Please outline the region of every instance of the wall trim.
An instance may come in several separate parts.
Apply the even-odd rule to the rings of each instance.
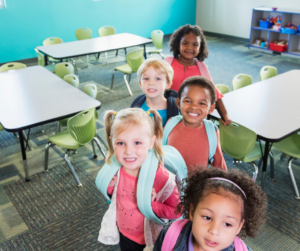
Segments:
[[[243,43],[248,43],[249,41],[249,39],[235,36],[228,35],[217,33],[206,31],[204,31],[204,33],[205,35],[212,36],[220,38],[224,38],[226,39],[235,41]]]

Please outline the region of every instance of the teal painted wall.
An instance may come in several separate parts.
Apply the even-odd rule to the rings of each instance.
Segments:
[[[98,37],[98,30],[101,26],[108,25],[116,27],[116,33],[122,33],[126,32],[150,38],[151,30],[160,29],[166,34],[170,34],[180,26],[188,23],[195,24],[196,18],[196,0],[104,0],[100,1],[86,0],[6,0],[7,9],[0,9],[0,63],[19,60],[36,57],[34,48],[41,45],[44,39],[50,37],[58,37],[62,38],[64,42],[75,41],[75,29],[82,27],[88,27],[92,29],[93,33],[93,37]]]

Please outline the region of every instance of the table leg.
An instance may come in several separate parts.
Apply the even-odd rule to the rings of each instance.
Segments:
[[[48,65],[48,57],[45,53],[44,58],[45,62],[45,66]]]
[[[263,158],[263,163],[262,176],[261,185],[262,189],[264,189],[265,183],[265,179],[267,168],[268,159],[270,143],[271,142],[267,141],[265,143],[265,148]]]
[[[25,149],[24,140],[22,130],[20,131],[18,131],[21,147],[22,156],[23,160],[23,165],[25,173],[25,181],[30,181],[29,174],[27,166],[26,152]]]
[[[146,50],[146,45],[145,44],[143,45],[144,49],[144,58],[147,59]]]

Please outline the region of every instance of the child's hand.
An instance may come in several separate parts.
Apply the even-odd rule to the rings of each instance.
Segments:
[[[109,187],[114,187],[116,183],[118,178],[117,175],[115,175],[110,182],[108,186]]]
[[[232,121],[229,117],[225,116],[227,117],[223,117],[225,118],[223,119],[222,120],[223,125],[227,126],[231,124],[232,122]]]
[[[156,197],[156,192],[154,188],[152,189],[151,202],[155,202],[154,201]]]

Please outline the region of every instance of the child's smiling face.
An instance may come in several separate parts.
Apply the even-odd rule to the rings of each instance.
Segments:
[[[147,97],[151,98],[162,97],[164,96],[164,92],[165,90],[170,88],[171,84],[172,83],[167,83],[167,79],[166,74],[161,73],[153,68],[151,65],[142,75],[142,79],[139,83],[141,87],[143,92]]]
[[[177,106],[180,110],[181,115],[183,116],[183,123],[187,126],[192,128],[196,128],[200,126],[202,122],[207,116],[209,114],[215,109],[215,104],[211,105],[211,96],[210,91],[206,88],[200,86],[193,85],[187,86],[182,90],[181,99],[177,98],[176,103],[177,101]]]
[[[180,54],[180,58],[182,58],[186,60],[192,60],[199,54],[200,48],[201,43],[200,36],[195,35],[193,32],[191,32],[182,37],[179,48]]]
[[[190,220],[192,221],[193,245],[195,250],[212,251],[220,251],[230,246],[233,242],[235,237],[240,231],[244,223],[242,219],[243,209],[243,202],[240,197],[232,193],[222,189],[221,194],[211,193],[202,199],[198,204],[195,210],[190,207]]]

